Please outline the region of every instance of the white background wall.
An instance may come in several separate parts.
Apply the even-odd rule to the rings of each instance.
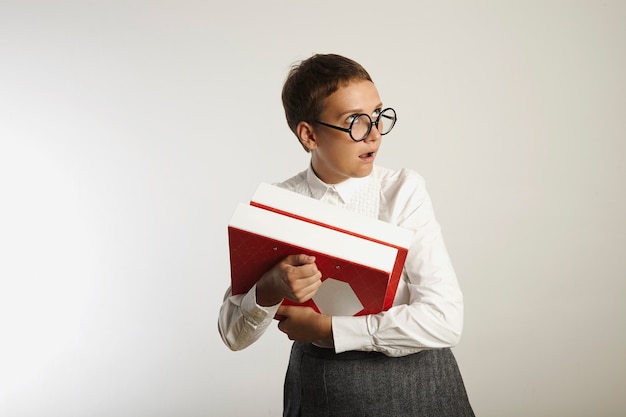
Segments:
[[[324,1],[301,3],[289,1],[1,1],[0,14],[0,416],[278,416],[281,410],[282,382],[290,344],[275,328],[244,352],[232,353],[223,346],[216,329],[217,313],[229,279],[226,225],[236,204],[247,200],[260,181],[277,182],[305,168],[308,160],[285,125],[279,91],[290,64],[315,52],[336,52],[354,58],[370,71],[385,103],[398,109],[399,125],[386,139],[378,164],[415,169],[425,176],[467,300],[464,339],[455,351],[478,416],[617,416],[626,413],[626,272],[625,169],[626,139],[626,1]]]

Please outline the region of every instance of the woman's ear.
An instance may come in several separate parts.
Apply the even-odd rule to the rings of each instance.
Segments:
[[[314,131],[312,125],[306,122],[302,121],[297,125],[296,130],[297,134],[300,141],[303,146],[310,151],[316,148],[317,144]]]

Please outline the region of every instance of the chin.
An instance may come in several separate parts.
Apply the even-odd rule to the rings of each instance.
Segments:
[[[373,165],[368,165],[370,166],[364,167],[357,172],[353,175],[351,176],[354,178],[362,178],[367,176],[370,175],[373,169]]]

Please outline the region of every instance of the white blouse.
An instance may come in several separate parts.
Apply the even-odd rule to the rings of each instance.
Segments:
[[[352,350],[381,352],[389,356],[404,356],[424,349],[450,347],[458,344],[463,326],[463,297],[452,265],[422,177],[413,171],[405,169],[394,171],[376,165],[371,174],[363,178],[353,178],[338,184],[328,185],[319,180],[310,168],[287,180],[276,185],[317,199],[415,231],[393,306],[387,311],[372,315],[353,317],[333,316],[332,321],[334,348],[337,353]],[[226,292],[218,320],[218,327],[225,344],[233,350],[243,349],[257,340],[270,325],[279,306],[263,307],[256,304],[256,285],[246,294],[232,296],[230,288]]]

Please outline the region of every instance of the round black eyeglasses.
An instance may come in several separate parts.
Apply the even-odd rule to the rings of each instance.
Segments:
[[[376,126],[381,135],[385,135],[392,130],[397,120],[397,116],[395,110],[392,108],[386,108],[380,112],[380,113],[374,122],[368,114],[356,114],[350,117],[352,118],[349,128],[346,128],[332,125],[316,120],[314,122],[330,128],[349,133],[352,140],[358,142],[365,140],[369,135],[373,126]]]

